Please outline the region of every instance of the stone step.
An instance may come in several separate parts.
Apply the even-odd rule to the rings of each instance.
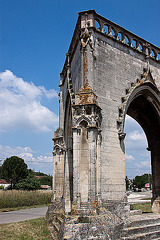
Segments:
[[[145,225],[158,224],[160,224],[160,218],[150,218],[146,219],[141,219],[137,220],[137,219],[130,222],[132,223],[128,224],[128,227],[132,227],[130,226],[135,227],[137,226],[137,227]]]
[[[60,224],[58,222],[54,221],[52,221],[52,225],[57,233],[58,233],[60,228]]]
[[[147,240],[160,239],[160,238],[156,238],[159,237],[160,237],[160,231],[156,231],[154,232],[150,232],[146,233],[136,234],[131,236],[123,237],[119,238],[122,240]]]
[[[56,216],[56,220],[59,224],[59,225],[63,224],[63,220],[64,221],[62,217]]]
[[[160,224],[155,224],[157,223],[150,225],[142,225],[138,227],[128,227],[123,229],[123,231],[122,236],[125,237],[130,236],[135,234],[144,233],[158,231],[160,232]]]
[[[131,210],[130,212],[130,216],[141,215],[142,215],[142,210]]]

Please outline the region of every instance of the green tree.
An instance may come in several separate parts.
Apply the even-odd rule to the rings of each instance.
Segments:
[[[125,178],[126,184],[126,190],[129,190],[129,180],[127,176],[126,175],[126,180]]]
[[[136,176],[133,180],[133,185],[134,187],[139,189],[144,188],[146,183],[151,183],[152,182],[152,178],[151,174],[144,174],[140,176]]]
[[[39,171],[40,172],[34,172],[36,176],[47,176],[47,174],[43,173]]]
[[[33,176],[35,176],[35,172],[31,169],[28,169],[28,175]]]
[[[48,185],[52,187],[52,178],[54,178],[50,175],[45,175],[47,176],[41,176],[41,178],[39,180],[40,184],[43,185]]]
[[[29,175],[28,174],[27,178],[22,180],[15,184],[15,188],[18,190],[36,190],[40,189],[40,183],[36,178],[35,176]]]
[[[10,156],[12,157],[8,158],[3,162],[1,170],[1,176],[5,179],[10,181],[11,183],[11,188],[14,187],[15,183],[27,177],[28,173],[28,167],[25,163],[23,159],[16,156]]]

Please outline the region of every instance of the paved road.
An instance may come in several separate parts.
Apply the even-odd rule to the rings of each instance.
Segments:
[[[150,198],[152,197],[152,193],[151,191],[147,191],[145,192],[132,192],[128,197],[128,202],[131,203],[140,203],[147,202],[151,202],[151,200],[146,200],[146,198]]]
[[[0,224],[16,222],[22,221],[44,217],[46,213],[47,209],[47,207],[42,207],[40,208],[35,208],[27,209],[23,210],[15,211],[0,213]]]

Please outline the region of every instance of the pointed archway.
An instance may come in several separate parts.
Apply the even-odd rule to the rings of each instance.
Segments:
[[[151,153],[152,178],[152,194],[153,192],[152,201],[152,211],[155,212],[160,212],[160,206],[159,208],[160,198],[160,97],[158,89],[151,82],[147,82],[140,85],[134,89],[127,101],[125,113],[127,114],[137,121],[140,125],[144,131],[146,135],[148,143],[148,149]]]

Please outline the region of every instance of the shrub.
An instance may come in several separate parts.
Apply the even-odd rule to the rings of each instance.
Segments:
[[[45,204],[51,203],[52,193],[52,191],[36,190],[38,191],[27,191],[15,190],[12,190],[8,191],[0,191],[0,208],[12,208],[26,206],[31,206]]]
[[[31,175],[29,176],[25,179],[20,181],[16,184],[15,185],[15,189],[22,190],[36,190],[40,189],[40,182],[36,179],[37,178],[33,176],[33,178]]]

